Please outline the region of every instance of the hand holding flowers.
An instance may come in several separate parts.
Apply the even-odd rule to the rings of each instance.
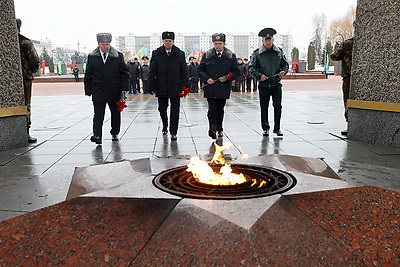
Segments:
[[[220,77],[216,79],[212,80],[212,83],[208,83],[203,85],[203,86],[200,87],[200,91],[201,90],[210,84],[212,84],[219,81],[222,82],[224,82],[232,78],[232,74],[230,71],[228,74]]]
[[[124,91],[121,95],[120,100],[116,102],[117,106],[117,110],[120,112],[122,112],[122,111],[126,106],[127,108],[126,102],[127,96],[126,98],[126,94]]]
[[[190,89],[186,87],[182,87],[182,89],[181,93],[178,93],[179,96],[184,97],[190,93]]]

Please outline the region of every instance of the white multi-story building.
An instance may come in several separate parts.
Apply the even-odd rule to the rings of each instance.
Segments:
[[[125,36],[116,36],[116,48],[120,51],[124,53],[131,51],[132,54],[137,54],[140,50],[140,54],[150,56],[152,51],[162,45],[162,41],[161,34],[154,34],[150,36],[136,36],[132,34]],[[230,49],[240,58],[249,58],[255,49],[259,48],[262,43],[261,39],[256,33],[251,32],[249,33],[234,34],[232,33],[226,33],[226,47]],[[211,34],[204,33],[198,34],[187,34],[175,33],[175,45],[186,52],[195,51],[206,51],[212,47]],[[291,60],[290,56],[293,48],[293,39],[291,35],[275,35],[275,45],[282,48],[288,60]]]

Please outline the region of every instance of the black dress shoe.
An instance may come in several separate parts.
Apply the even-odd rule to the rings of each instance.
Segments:
[[[102,144],[101,138],[97,136],[91,136],[90,141],[95,143],[98,144]]]
[[[167,135],[168,133],[167,127],[163,127],[162,131],[162,135]]]
[[[217,134],[217,137],[223,137],[223,131],[219,131]]]
[[[37,141],[37,139],[29,135],[28,136],[28,143],[36,143]]]
[[[267,130],[263,132],[263,136],[269,136],[269,131]]]
[[[278,136],[283,136],[283,133],[279,130],[275,131],[272,132],[274,133]]]
[[[348,133],[347,130],[343,130],[342,132],[341,130],[341,135],[346,136],[347,136]]]
[[[112,135],[112,141],[118,141],[119,140],[118,135]]]
[[[212,139],[216,139],[217,137],[216,136],[216,132],[212,130],[210,130],[209,129],[208,134]]]
[[[177,136],[175,135],[171,135],[171,141],[176,141],[177,140]]]

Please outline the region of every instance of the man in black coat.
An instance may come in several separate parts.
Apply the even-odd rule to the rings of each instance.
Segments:
[[[148,56],[143,56],[142,58],[142,62],[140,74],[140,77],[142,81],[143,87],[143,92],[144,94],[148,94],[149,93],[148,88],[148,78],[150,70],[149,61],[149,60]]]
[[[128,92],[128,86],[129,72],[126,64],[125,64],[123,55],[110,45],[112,37],[110,33],[99,33],[97,36],[98,47],[88,55],[87,65],[84,82],[85,95],[92,97],[94,107],[93,130],[93,135],[90,139],[93,143],[102,144],[102,129],[106,104],[108,104],[111,114],[111,129],[112,141],[118,141],[118,135],[120,131],[121,115],[116,103],[120,100],[121,94]]]
[[[190,92],[193,93],[197,93],[199,88],[198,85],[199,81],[199,77],[197,72],[198,64],[195,60],[196,58],[192,56],[189,59],[189,63],[188,68],[190,84]]]
[[[206,84],[204,88],[204,96],[207,100],[209,105],[208,115],[209,125],[209,130],[208,134],[212,139],[216,139],[218,133],[218,137],[223,137],[223,128],[222,126],[224,114],[224,108],[226,101],[230,96],[232,80],[233,80],[239,75],[239,71],[236,56],[230,50],[225,47],[225,34],[221,33],[216,33],[212,35],[213,47],[204,54],[198,68],[198,73],[202,82]]]
[[[177,134],[179,122],[180,102],[180,95],[183,87],[189,87],[188,71],[184,52],[175,46],[174,43],[175,34],[172,32],[162,32],[163,45],[152,52],[150,64],[150,70],[148,78],[148,86],[150,93],[155,92],[158,99],[158,109],[163,125],[162,134],[167,136],[168,122],[167,109],[170,101],[171,106],[170,111],[170,120],[169,131],[171,135],[171,140],[177,140]]]
[[[137,87],[137,81],[139,80],[140,76],[140,66],[137,58],[131,58],[127,65],[129,72],[129,94],[135,94],[138,92],[140,92],[140,88]]]

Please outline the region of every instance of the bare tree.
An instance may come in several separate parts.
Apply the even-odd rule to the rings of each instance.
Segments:
[[[356,13],[356,9],[355,7],[351,7],[343,16],[331,22],[329,28],[329,39],[334,41],[336,43],[340,43],[347,39],[351,38],[354,34],[354,30],[353,23],[355,19]]]

